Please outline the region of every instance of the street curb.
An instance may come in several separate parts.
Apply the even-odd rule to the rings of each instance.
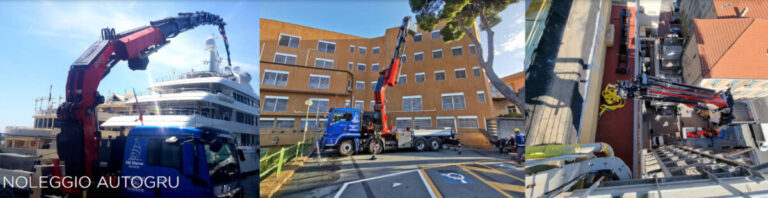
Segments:
[[[309,156],[314,152],[310,151],[308,154],[304,155],[306,157],[300,157],[293,160],[284,166],[281,172],[280,177],[276,174],[272,174],[259,183],[260,193],[259,197],[264,198],[270,198],[282,188],[282,186],[290,182],[295,171],[302,167],[305,162],[309,160]]]

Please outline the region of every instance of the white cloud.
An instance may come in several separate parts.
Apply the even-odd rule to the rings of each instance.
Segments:
[[[501,50],[504,52],[515,52],[520,50],[524,50],[525,46],[524,42],[525,32],[526,31],[519,31],[515,32],[512,32],[505,36],[505,41],[501,43]]]

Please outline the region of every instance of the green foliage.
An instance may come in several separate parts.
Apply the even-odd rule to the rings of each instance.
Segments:
[[[409,3],[420,28],[424,30],[431,31],[435,29],[438,23],[445,22],[446,24],[441,30],[441,35],[444,41],[452,41],[460,39],[465,35],[467,30],[471,31],[475,22],[479,18],[483,18],[484,22],[479,25],[482,30],[486,30],[491,28],[500,23],[502,19],[497,15],[510,4],[520,0],[410,0]]]

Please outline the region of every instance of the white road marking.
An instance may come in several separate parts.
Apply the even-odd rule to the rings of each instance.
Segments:
[[[423,175],[422,171],[418,171],[419,175],[421,178],[424,184],[426,189],[427,189],[429,193],[431,198],[436,198],[436,194],[435,193],[432,189],[431,187],[426,180],[424,175]]]
[[[348,185],[353,183],[357,183],[370,180],[397,175],[418,171],[418,169],[416,169],[414,170],[400,172],[384,175],[379,176],[375,177],[369,178],[353,181],[347,182],[343,184],[343,185],[333,198],[339,198]]]

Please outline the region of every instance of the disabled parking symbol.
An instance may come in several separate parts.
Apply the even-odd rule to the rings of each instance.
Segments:
[[[455,172],[452,172],[448,173],[442,173],[441,175],[446,182],[448,183],[457,184],[471,184],[473,183],[472,180],[471,180],[463,175]]]

